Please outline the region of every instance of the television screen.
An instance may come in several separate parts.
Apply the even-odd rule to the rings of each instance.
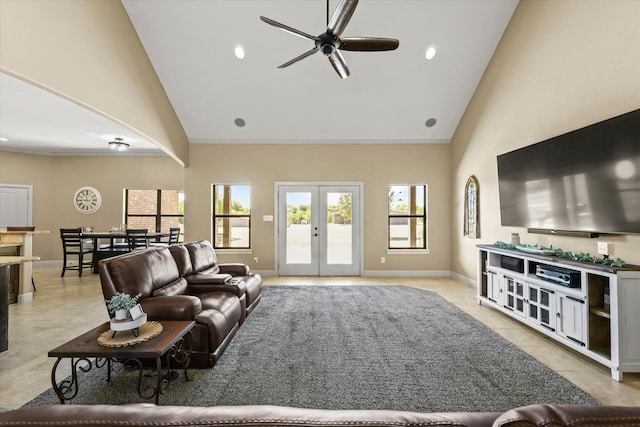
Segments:
[[[551,230],[627,234],[640,232],[640,109],[606,120],[497,157],[501,219],[502,225]]]

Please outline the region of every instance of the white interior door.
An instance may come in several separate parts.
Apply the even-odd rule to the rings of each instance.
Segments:
[[[360,275],[360,214],[361,202],[359,185],[317,185],[279,185],[278,190],[278,274],[283,275],[331,276],[336,275]]]
[[[0,184],[0,228],[11,226],[32,226],[32,207],[31,202],[32,186],[28,185],[22,185]]]

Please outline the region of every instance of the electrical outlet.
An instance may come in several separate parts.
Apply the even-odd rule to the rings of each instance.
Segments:
[[[255,264],[259,263],[259,259],[258,257],[254,257],[253,260],[253,261]]]
[[[598,254],[608,256],[609,254],[609,243],[605,242],[597,242],[597,250]]]
[[[381,257],[381,262],[383,265],[386,261],[385,257]]]

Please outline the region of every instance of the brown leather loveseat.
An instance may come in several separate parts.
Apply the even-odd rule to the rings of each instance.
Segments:
[[[117,292],[123,292],[134,296],[140,294],[139,301],[149,320],[194,320],[197,326],[192,330],[193,342],[193,350],[190,367],[204,368],[213,366],[230,342],[247,315],[245,278],[252,288],[251,309],[259,302],[262,283],[261,276],[248,272],[248,267],[234,264],[226,270],[224,264],[217,266],[221,271],[231,271],[236,275],[220,278],[216,273],[199,275],[196,285],[188,281],[194,266],[188,267],[191,253],[196,261],[195,266],[200,266],[200,258],[211,260],[212,248],[200,242],[194,245],[184,244],[174,245],[185,250],[172,249],[175,254],[182,254],[182,257],[174,256],[168,247],[158,247],[129,253],[100,261],[98,266],[104,298],[109,299]],[[214,271],[216,262],[208,267]]]
[[[9,411],[0,414],[0,426],[38,426],[53,425],[57,427],[78,426],[142,426],[257,427],[334,427],[416,427],[420,426],[431,427],[601,427],[607,426],[636,427],[640,424],[640,407],[591,406],[540,404],[512,409],[502,413],[496,412],[421,413],[383,410],[325,410],[272,406],[237,406],[215,407],[157,406],[150,404],[124,405],[46,405]]]

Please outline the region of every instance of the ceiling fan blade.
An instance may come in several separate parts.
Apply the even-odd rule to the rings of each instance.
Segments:
[[[353,14],[358,3],[358,0],[341,0],[333,14],[327,26],[327,33],[339,37],[345,29]]]
[[[316,48],[314,48],[310,50],[287,62],[279,66],[278,68],[284,68],[289,66],[316,53],[319,50]]]
[[[264,22],[268,24],[281,29],[290,33],[307,39],[314,40],[314,41],[319,38],[306,33],[273,20],[264,16],[260,16],[260,19]]]
[[[341,38],[339,49],[349,51],[388,51],[397,49],[399,45],[398,39],[371,37],[351,37],[349,38]]]
[[[342,79],[346,79],[350,74],[348,67],[341,53],[336,49],[328,58],[333,67],[338,74]]]

